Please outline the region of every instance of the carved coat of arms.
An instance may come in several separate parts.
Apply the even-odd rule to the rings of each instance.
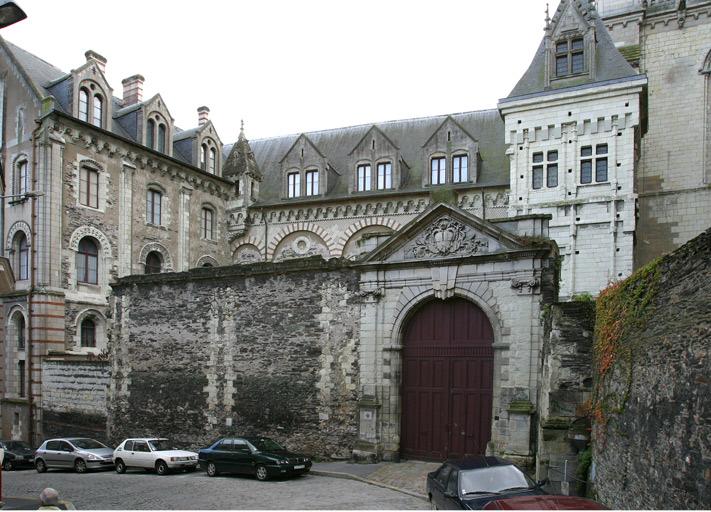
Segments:
[[[488,248],[488,240],[478,239],[476,233],[472,232],[462,223],[447,217],[443,217],[427,228],[417,240],[411,250],[412,257],[419,258],[459,255],[470,255],[475,254],[483,248]]]

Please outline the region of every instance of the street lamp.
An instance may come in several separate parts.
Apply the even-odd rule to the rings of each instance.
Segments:
[[[26,14],[15,2],[6,0],[0,0],[0,28],[4,28],[27,18]]]

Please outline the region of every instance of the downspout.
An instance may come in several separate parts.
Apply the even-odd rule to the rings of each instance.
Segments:
[[[264,262],[268,261],[267,250],[268,252],[268,229],[267,218],[265,213],[263,209],[261,209],[262,221],[263,219],[264,225]]]
[[[27,357],[27,366],[29,374],[28,410],[29,422],[29,442],[34,446],[35,428],[34,422],[35,416],[34,412],[33,377],[33,311],[32,300],[36,285],[36,217],[37,197],[34,193],[31,198],[31,220],[30,233],[31,239],[30,262],[30,286],[27,297],[28,309]],[[32,145],[32,191],[36,191],[38,179],[37,175],[38,155],[37,143],[39,134],[41,127],[41,120],[36,120],[37,126],[33,132],[31,141]]]

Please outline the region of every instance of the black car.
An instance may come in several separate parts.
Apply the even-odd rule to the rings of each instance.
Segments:
[[[213,443],[209,448],[201,449],[198,458],[200,466],[212,477],[222,473],[230,473],[254,475],[259,480],[266,480],[271,477],[307,474],[313,464],[307,456],[290,452],[276,442],[266,437],[247,437],[223,438]]]
[[[22,441],[0,441],[0,445],[4,450],[4,457],[2,465],[3,470],[8,471],[20,468],[34,468],[34,455],[35,451],[26,443]]]
[[[518,496],[547,494],[541,488],[544,482],[535,483],[518,467],[511,462],[497,457],[480,456],[465,459],[445,462],[438,470],[428,474],[426,487],[428,497],[433,509],[457,509],[474,510],[481,509],[492,500]]]

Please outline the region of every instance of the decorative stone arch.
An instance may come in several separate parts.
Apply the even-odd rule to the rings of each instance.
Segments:
[[[463,287],[456,287],[446,298],[458,297],[468,300],[478,306],[485,314],[492,326],[494,333],[495,344],[501,342],[503,330],[503,325],[498,304],[493,293],[486,282],[466,283]],[[402,338],[405,324],[413,312],[417,310],[423,303],[432,298],[438,298],[435,290],[430,286],[419,286],[415,287],[407,287],[403,289],[394,308],[395,312],[390,338],[392,343],[398,346],[402,346]]]
[[[214,267],[220,266],[218,262],[213,256],[209,255],[202,255],[197,261],[195,267],[198,268],[202,267],[207,263]]]
[[[20,172],[19,164],[23,162],[27,164],[27,172],[31,174],[30,163],[30,158],[28,154],[24,152],[21,152],[12,159],[12,164],[10,170],[8,189],[11,194],[18,194],[20,189],[19,176]]]
[[[322,228],[322,227],[310,222],[298,222],[300,223],[291,224],[286,227],[281,229],[268,245],[267,250],[267,259],[269,260],[274,257],[274,253],[279,244],[289,235],[298,231],[305,231],[316,235],[323,241],[331,256],[335,256],[334,242],[332,236]]]
[[[17,347],[13,343],[16,338],[15,323],[17,315],[21,315],[24,319],[25,323],[25,331],[27,331],[29,324],[29,320],[28,315],[25,309],[22,305],[14,305],[9,311],[7,317],[5,327],[5,343],[11,342],[9,343],[16,351]],[[11,346],[5,346],[6,351]]]
[[[87,308],[79,312],[75,320],[73,342],[74,340],[73,352],[85,354],[100,354],[107,349],[107,320],[104,314],[97,309]],[[81,325],[85,319],[89,319],[94,320],[96,340],[96,347],[81,347]]]
[[[240,244],[232,253],[232,263],[237,264],[248,264],[263,261],[263,252],[254,244],[245,242],[247,243]]]
[[[350,241],[351,237],[364,228],[374,226],[383,226],[393,230],[394,231],[398,231],[401,229],[401,225],[393,219],[382,217],[372,218],[362,219],[347,228],[343,235],[334,246],[332,254],[336,257],[341,257],[346,244]]]
[[[31,231],[30,226],[26,222],[22,221],[17,221],[12,225],[8,231],[6,242],[6,250],[8,254],[12,254],[14,249],[13,244],[14,239],[18,232],[22,232],[26,235],[28,247],[31,247],[32,242]]]
[[[107,236],[100,230],[92,226],[81,226],[75,230],[70,237],[69,248],[75,252],[78,252],[78,247],[81,240],[87,236],[95,239],[99,242],[101,252],[105,258],[112,258],[112,246]]]
[[[2,347],[4,378],[4,391],[15,396],[19,395],[19,386],[16,378],[10,377],[16,375],[16,368],[17,361],[24,359],[26,354],[26,345],[24,350],[18,348],[18,334],[16,326],[17,319],[19,314],[24,320],[24,334],[25,344],[27,344],[29,321],[27,312],[24,306],[18,304],[13,306],[9,311],[6,318],[4,342]]]
[[[145,244],[141,250],[139,257],[139,263],[145,271],[145,262],[147,257],[150,252],[158,252],[163,257],[163,265],[162,272],[170,272],[174,271],[173,261],[167,248],[158,242],[152,242]]]
[[[243,237],[236,240],[233,245],[232,255],[233,257],[240,248],[245,245],[254,245],[259,251],[263,255],[265,246],[263,239],[258,239],[255,237],[249,236],[247,237]]]

